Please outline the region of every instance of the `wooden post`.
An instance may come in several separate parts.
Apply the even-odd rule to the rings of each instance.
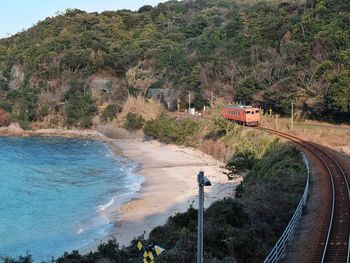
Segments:
[[[277,131],[278,129],[278,116],[276,113],[275,118],[275,127]]]

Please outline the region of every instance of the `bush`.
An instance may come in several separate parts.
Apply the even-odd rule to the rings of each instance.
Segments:
[[[260,158],[268,151],[274,147],[278,144],[278,139],[274,139],[268,136],[258,137],[256,136],[255,132],[250,132],[246,134],[246,136],[241,138],[235,150],[234,156],[227,162],[226,167],[230,172],[227,174],[229,177],[234,177],[234,175],[251,170]]]
[[[1,101],[0,102],[0,109],[2,109],[7,112],[11,112],[12,110],[12,109],[11,105],[5,102]]]
[[[178,120],[175,119],[163,114],[158,119],[146,122],[144,129],[144,134],[153,137],[165,143],[171,143],[180,144],[188,146],[195,146],[197,143],[195,139],[199,132],[200,123],[196,120],[189,118]]]
[[[120,105],[116,104],[109,104],[103,111],[101,115],[102,122],[103,121],[109,121],[113,120],[116,116],[116,114],[121,112],[122,111],[122,107]]]
[[[143,126],[145,122],[145,121],[141,114],[129,112],[126,117],[126,120],[124,124],[124,128],[128,130],[129,131],[134,131],[142,129]]]

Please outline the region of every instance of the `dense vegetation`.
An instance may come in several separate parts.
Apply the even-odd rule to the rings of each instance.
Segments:
[[[40,22],[32,28],[0,41],[0,107],[12,113],[13,118],[25,124],[45,121],[52,126],[77,126],[86,127],[92,124],[91,116],[102,113],[84,105],[93,103],[98,106],[118,105],[129,94],[151,94],[152,90],[168,88],[176,90],[172,97],[163,102],[175,110],[177,96],[181,99],[181,107],[185,107],[187,91],[192,90],[193,106],[200,108],[212,97],[222,97],[231,100],[260,105],[285,115],[290,114],[290,102],[294,101],[297,116],[349,122],[350,104],[350,41],[349,22],[350,2],[343,0],[270,1],[253,1],[209,0],[185,1],[171,1],[160,4],[156,7],[145,6],[134,12],[126,10],[89,13],[78,10],[71,10]],[[109,119],[114,111],[110,107],[102,119]],[[77,106],[72,104],[82,105],[82,112],[72,114]],[[68,89],[79,89],[71,93],[73,97],[65,95]],[[72,85],[72,80],[79,83],[79,87]],[[64,121],[51,116],[64,117]]]
[[[244,172],[251,169],[258,159],[259,159],[277,142],[275,138],[265,133],[260,133],[253,129],[245,128],[221,117],[219,112],[223,105],[214,103],[211,114],[203,118],[180,118],[172,117],[166,114],[162,114],[158,118],[146,122],[143,130],[145,135],[152,137],[164,143],[170,143],[197,148],[219,160],[227,162],[227,166],[232,176],[238,173]]]
[[[237,199],[228,198],[218,201],[205,210],[204,217],[204,241],[205,259],[209,262],[261,262],[274,244],[290,219],[294,209],[300,199],[305,183],[305,169],[302,163],[299,150],[291,145],[274,143],[271,147],[259,160],[250,172],[245,176],[244,180],[236,193]],[[197,210],[191,207],[184,213],[178,213],[170,217],[165,225],[154,228],[150,234],[149,239],[145,240],[141,237],[133,241],[130,247],[120,248],[116,240],[112,240],[99,246],[97,251],[86,255],[81,255],[76,251],[66,254],[54,261],[58,263],[123,262],[142,262],[142,253],[138,252],[136,244],[139,239],[145,244],[158,244],[167,250],[158,259],[158,263],[186,263],[195,262],[197,234]],[[5,263],[30,263],[32,259],[28,256],[17,259],[6,259]]]

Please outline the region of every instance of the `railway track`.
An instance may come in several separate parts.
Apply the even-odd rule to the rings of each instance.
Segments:
[[[321,219],[321,233],[315,233],[316,238],[313,251],[309,251],[312,255],[307,262],[317,263],[332,262],[342,263],[343,262],[350,263],[350,216],[350,192],[349,187],[350,175],[346,174],[345,169],[341,166],[341,162],[335,154],[324,147],[311,142],[305,141],[295,136],[271,129],[257,127],[256,129],[268,132],[295,142],[321,162],[323,169],[330,179],[326,180],[328,189],[324,189],[325,196],[322,202],[324,209],[325,216]]]

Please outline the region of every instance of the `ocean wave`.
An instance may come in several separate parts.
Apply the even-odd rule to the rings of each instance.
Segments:
[[[105,210],[109,207],[114,204],[114,197],[112,197],[109,201],[108,203],[100,205],[97,207],[97,211],[100,212]]]

